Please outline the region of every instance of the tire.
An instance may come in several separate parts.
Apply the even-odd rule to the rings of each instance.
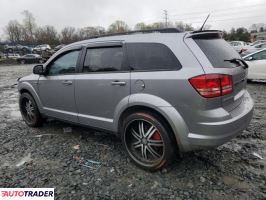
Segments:
[[[25,60],[21,60],[20,62],[21,64],[25,64]]]
[[[14,51],[14,50],[10,48],[6,50],[10,53],[13,53]]]
[[[129,156],[134,163],[144,169],[151,171],[155,171],[160,169],[172,163],[174,157],[177,149],[176,143],[172,133],[163,119],[155,114],[146,112],[138,112],[128,115],[123,122],[122,129],[122,142]]]
[[[35,50],[34,49],[32,53],[35,54],[38,52]]]
[[[28,126],[33,127],[39,127],[42,125],[43,121],[42,117],[40,113],[37,105],[35,101],[32,96],[28,93],[22,93],[20,96],[19,101],[19,105],[21,114],[23,119]]]

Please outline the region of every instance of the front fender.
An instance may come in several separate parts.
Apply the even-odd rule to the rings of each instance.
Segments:
[[[18,90],[20,94],[22,90],[26,90],[32,95],[34,99],[37,104],[38,108],[41,114],[42,112],[43,114],[43,105],[40,99],[36,90],[37,90],[37,79],[35,84],[34,82],[34,87],[31,83],[27,82],[20,82],[18,85]]]
[[[125,100],[123,104],[123,106],[117,106],[115,113],[114,122],[114,128],[116,133],[119,129],[119,121],[120,117],[126,109],[131,107],[138,106],[143,106],[154,110],[161,114],[168,122],[170,125],[173,131],[178,145],[180,150],[183,151],[187,151],[188,149],[186,148],[190,145],[188,145],[187,136],[189,132],[186,124],[184,120],[177,110],[166,101],[163,99],[159,97],[152,95],[148,94],[138,93],[139,94],[134,94],[129,96],[128,101],[128,102],[125,106]]]

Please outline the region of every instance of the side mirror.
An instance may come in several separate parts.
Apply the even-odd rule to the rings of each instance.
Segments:
[[[33,74],[43,75],[44,74],[44,70],[43,65],[38,65],[34,66],[33,70]]]
[[[251,61],[255,59],[251,56],[250,56],[246,58],[245,57],[245,61]]]

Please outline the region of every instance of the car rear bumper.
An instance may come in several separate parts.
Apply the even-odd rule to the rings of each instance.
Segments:
[[[216,147],[225,143],[231,139],[242,133],[243,130],[246,129],[252,119],[254,103],[248,92],[246,92],[242,102],[237,108],[230,112],[231,117],[230,119],[216,122],[203,122],[199,123],[201,128],[200,131],[202,133],[188,133],[186,145],[182,148],[187,151],[192,150],[205,148]]]

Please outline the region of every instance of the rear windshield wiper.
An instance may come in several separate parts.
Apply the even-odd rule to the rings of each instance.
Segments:
[[[242,63],[243,68],[246,69],[248,68],[248,64],[242,59],[238,58],[235,58],[231,59],[227,59],[223,61],[227,61],[233,63],[240,64],[241,65]]]

